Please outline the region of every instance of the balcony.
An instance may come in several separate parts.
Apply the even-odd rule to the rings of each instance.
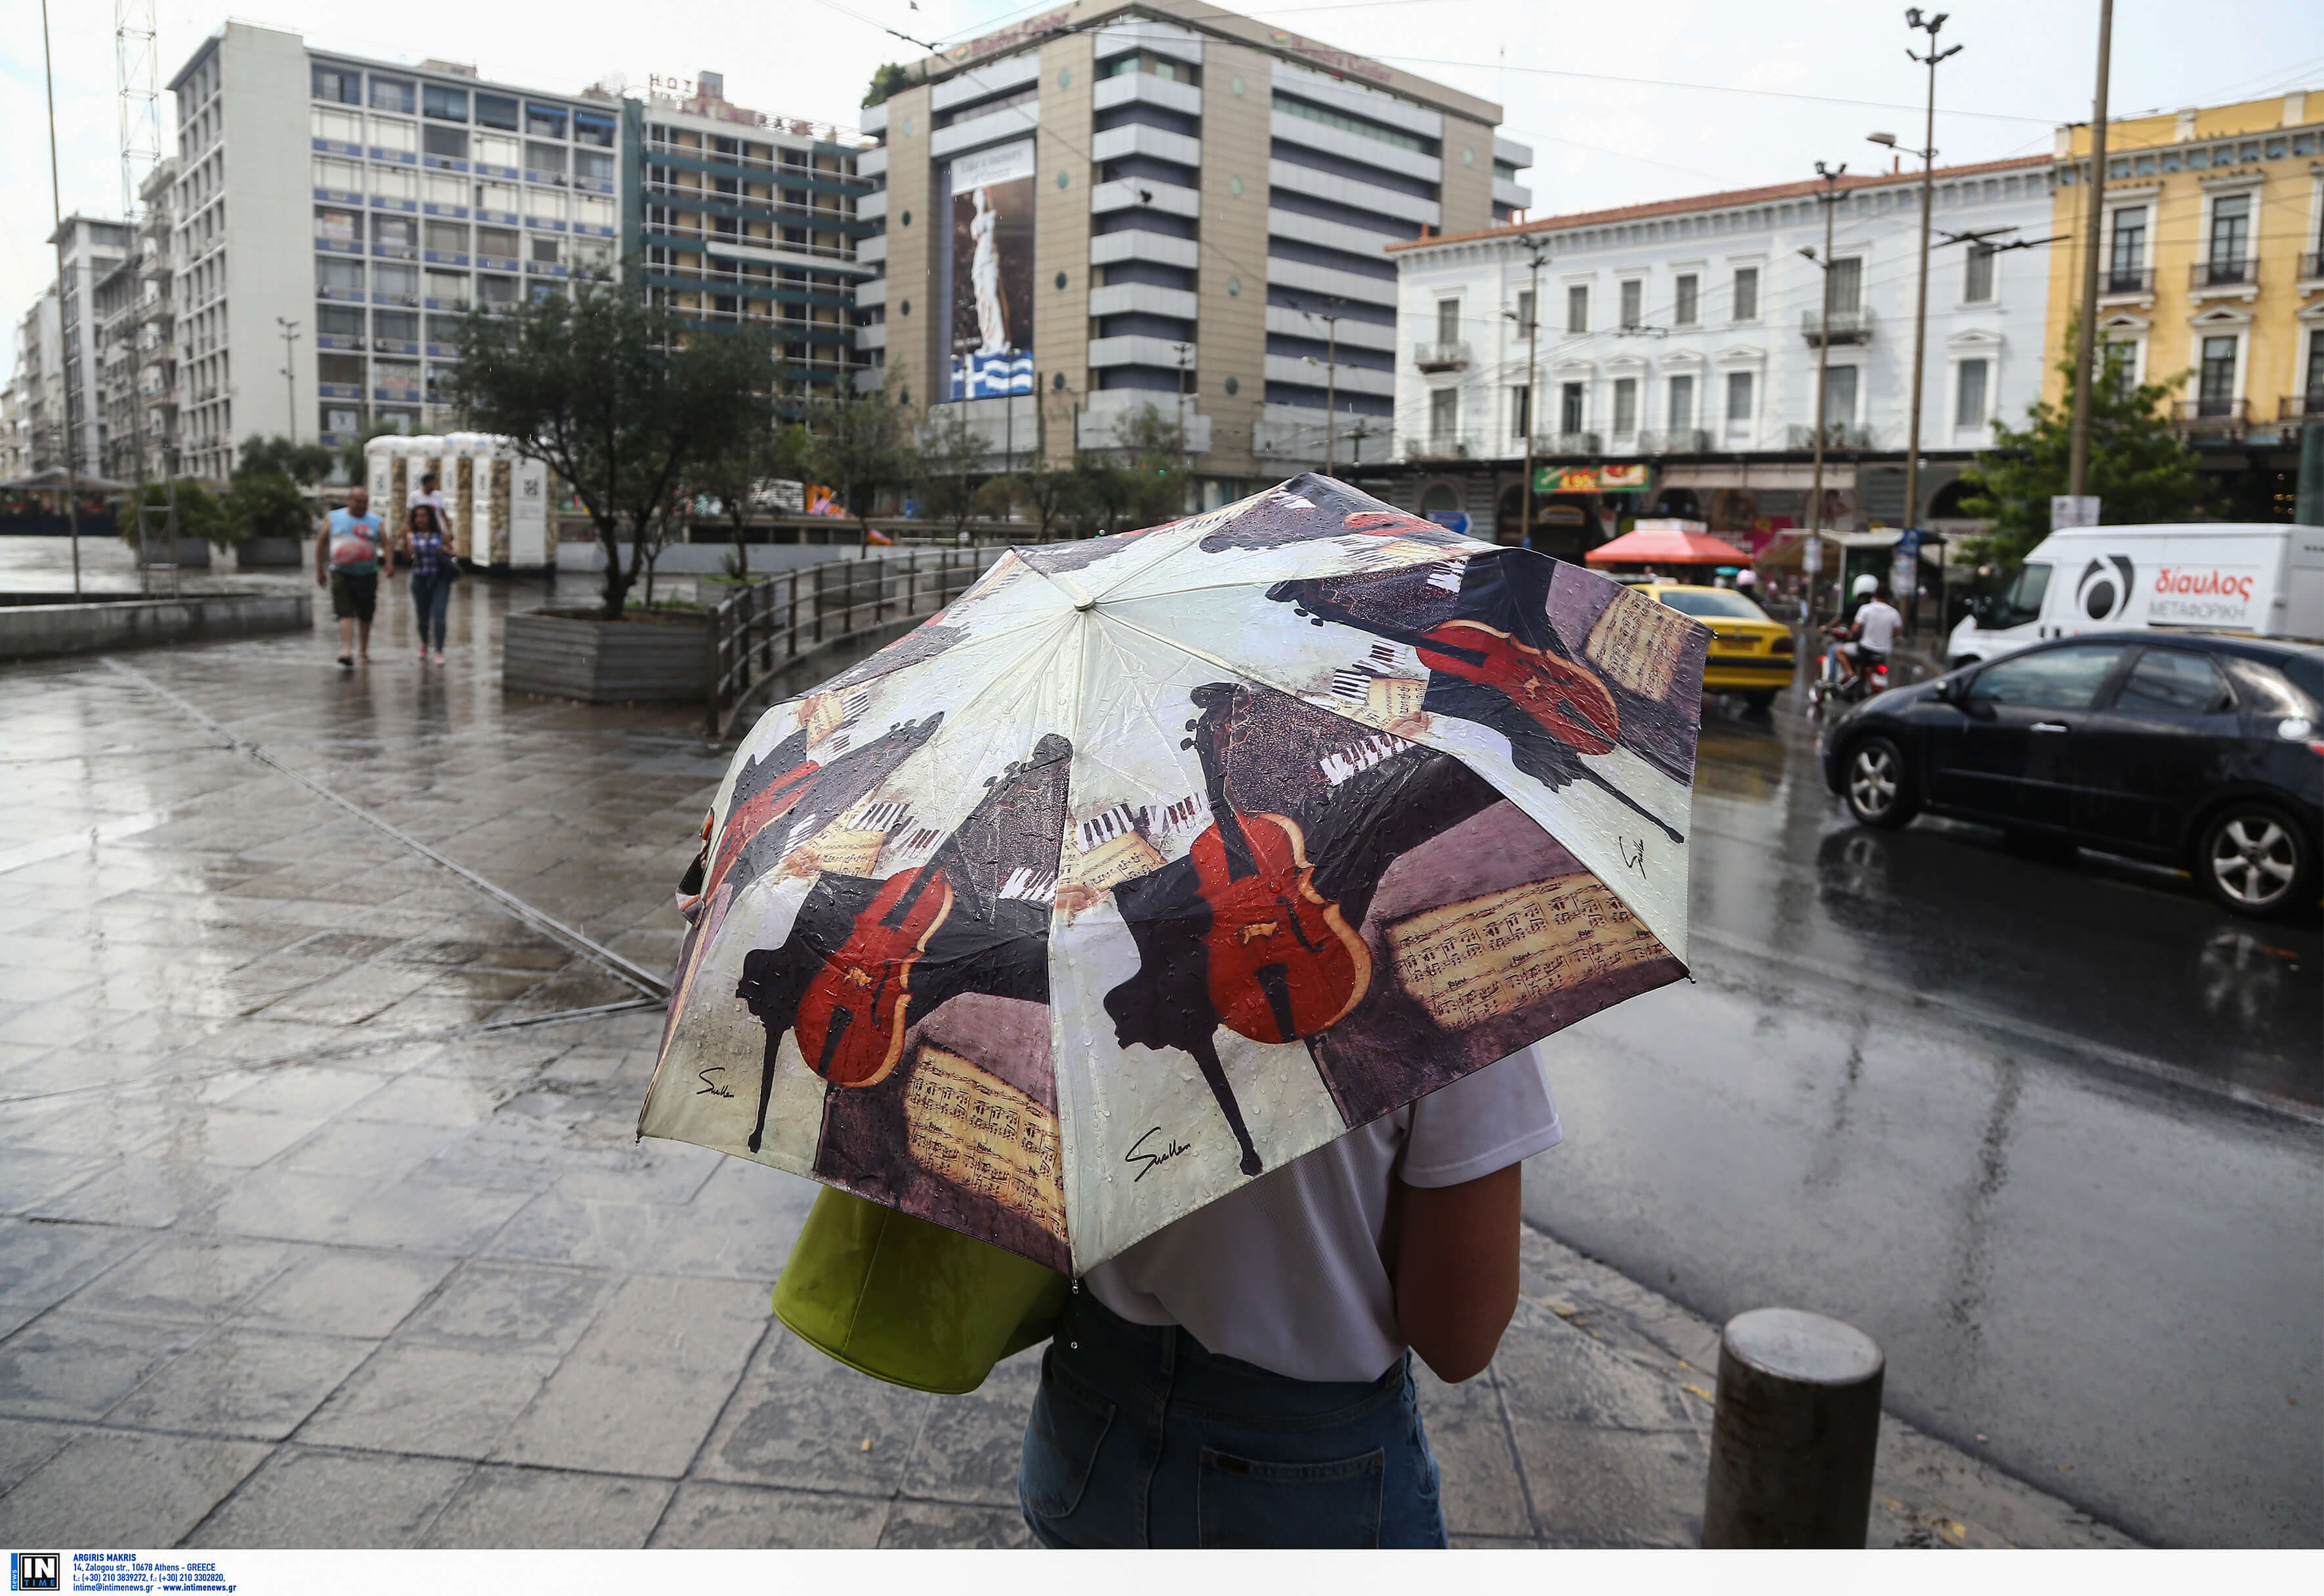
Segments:
[[[1821,429],[1823,447],[1826,450],[1845,449],[1867,449],[1872,447],[1870,429],[1863,424],[1832,422]],[[1811,451],[1816,447],[1819,429],[1810,426],[1794,424],[1786,428],[1786,447],[1788,450]]]
[[[2255,286],[2257,265],[2255,259],[2246,257],[2238,259],[2216,258],[2194,263],[2190,268],[2190,289],[2197,291],[2218,288],[2248,288]]]
[[[1642,431],[1638,436],[1638,452],[1650,456],[1709,452],[1711,446],[1710,433],[1701,429],[1678,428]]]
[[[1809,309],[1802,312],[1802,329],[1804,339],[1812,346],[1865,344],[1870,342],[1873,328],[1873,315],[1868,309],[1831,310],[1827,329],[1827,317],[1821,309]]]
[[[1467,369],[1471,357],[1469,346],[1463,342],[1438,342],[1417,343],[1414,346],[1414,359],[1416,368],[1423,373],[1457,372]]]
[[[2141,269],[2104,268],[2100,273],[2100,293],[2102,297],[2150,298],[2153,294],[2155,273],[2152,268]]]
[[[1536,455],[1563,456],[1597,455],[1601,449],[1600,435],[1595,431],[1582,430],[1565,430],[1536,436],[1534,441],[1534,451]]]
[[[2324,392],[2312,392],[2305,394],[2283,397],[2279,403],[2278,420],[2282,422],[2294,422],[2324,416]]]
[[[2240,438],[2247,427],[2249,402],[2242,399],[2198,399],[2178,402],[2174,420],[2179,431],[2200,438]]]
[[[2324,281],[2324,252],[2311,252],[2300,256],[2299,281],[2303,287],[2311,287]]]

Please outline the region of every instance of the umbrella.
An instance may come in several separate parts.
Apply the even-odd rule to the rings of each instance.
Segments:
[[[1591,566],[1692,564],[1697,565],[1750,565],[1752,555],[1722,540],[1703,532],[1668,528],[1636,530],[1589,551],[1584,558]]]
[[[1467,539],[1323,478],[1306,475],[1232,505],[1138,533],[1010,550],[959,601],[894,644],[758,721],[715,798],[696,908],[640,1129],[794,1171],[1075,1273],[1249,1180],[1600,1009],[1684,975],[1690,789],[1708,632],[1694,621],[1582,567]]]

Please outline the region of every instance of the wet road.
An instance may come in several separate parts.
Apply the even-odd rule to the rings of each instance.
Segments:
[[[1861,1324],[1888,1351],[1888,1405],[1912,1421],[2153,1541],[2199,1545],[2324,1544],[2323,1211],[2318,1178],[2324,1139],[2324,945],[2314,919],[2257,927],[2214,910],[2184,879],[2120,861],[2026,857],[1983,828],[1926,819],[1896,835],[1856,828],[1820,781],[1812,728],[1784,704],[1771,720],[1720,711],[1705,726],[1692,837],[1695,983],[1649,995],[1578,1026],[1553,1044],[1568,1141],[1527,1172],[1528,1218],[1714,1319],[1771,1303],[1813,1308]]]

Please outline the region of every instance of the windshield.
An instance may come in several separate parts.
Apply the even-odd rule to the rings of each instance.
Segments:
[[[1997,630],[2030,623],[2039,619],[2052,568],[2049,564],[2028,564],[2021,567],[2007,587],[1983,599],[1978,619],[1983,627]]]
[[[1769,619],[1765,611],[1753,601],[1738,593],[1715,588],[1683,587],[1662,590],[1657,596],[1663,604],[1685,614],[1711,618],[1728,618],[1765,621]]]

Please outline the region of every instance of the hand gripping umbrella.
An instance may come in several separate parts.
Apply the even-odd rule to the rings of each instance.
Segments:
[[[768,711],[737,755],[715,804],[696,913],[640,1130],[769,1163],[1077,1274],[1241,1184],[1600,1009],[1684,975],[1690,795],[1708,631],[1687,617],[1583,568],[1460,537],[1324,478],[1305,475],[1231,506],[1138,533],[1009,551],[952,607],[809,695]]]

